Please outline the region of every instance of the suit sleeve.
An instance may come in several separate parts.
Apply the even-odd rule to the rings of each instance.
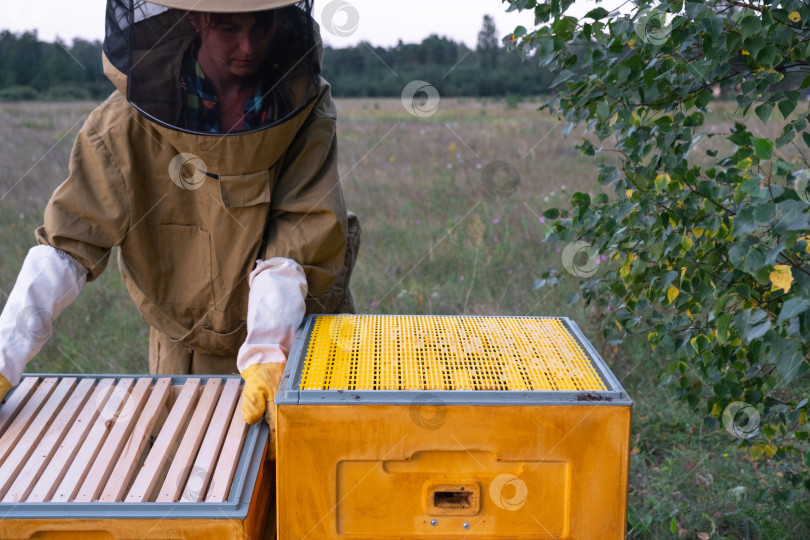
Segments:
[[[51,246],[69,254],[88,270],[87,280],[91,281],[97,278],[105,268],[112,247],[120,244],[126,234],[129,222],[129,208],[124,179],[113,155],[93,126],[92,115],[80,131],[74,144],[70,160],[68,178],[56,189],[48,203],[44,215],[44,224],[35,231],[38,244]]]
[[[343,266],[347,240],[347,212],[339,180],[337,162],[336,113],[328,90],[323,95],[282,159],[282,168],[272,196],[268,228],[267,243],[262,258],[285,257],[298,262],[303,268],[307,278],[308,292],[307,304],[317,303],[327,292]]]

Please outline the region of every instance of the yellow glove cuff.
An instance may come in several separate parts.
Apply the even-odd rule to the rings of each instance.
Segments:
[[[0,373],[0,401],[2,401],[7,393],[12,387],[9,381]]]

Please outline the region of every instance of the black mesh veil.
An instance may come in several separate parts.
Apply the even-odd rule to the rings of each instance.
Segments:
[[[107,0],[106,33],[103,50],[111,64],[127,77],[127,99],[145,116],[161,124],[185,131],[210,133],[189,120],[195,109],[189,109],[187,97],[189,72],[194,73],[195,58],[201,42],[200,33],[193,27],[186,11],[168,8],[140,0]],[[274,22],[266,57],[252,77],[255,81],[264,109],[260,123],[243,127],[243,132],[269,127],[285,120],[306,105],[317,92],[320,70],[320,44],[312,17],[312,0],[307,0],[271,11],[254,13],[255,17],[272,17]]]

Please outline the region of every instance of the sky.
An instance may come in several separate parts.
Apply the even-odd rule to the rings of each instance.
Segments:
[[[391,47],[401,40],[406,43],[418,43],[430,34],[437,34],[474,48],[484,15],[493,15],[500,38],[521,25],[531,28],[533,24],[533,13],[506,13],[507,5],[498,0],[411,0],[407,2],[395,2],[391,0],[314,0],[315,19],[322,25],[322,36],[326,44],[337,48],[351,46],[365,40],[376,46]],[[52,41],[58,37],[69,43],[76,37],[103,40],[105,0],[0,0],[0,30],[19,32],[36,29],[41,40]],[[594,7],[594,0],[578,0],[568,13],[579,17]],[[599,4],[609,9],[620,4],[622,0],[607,0]]]

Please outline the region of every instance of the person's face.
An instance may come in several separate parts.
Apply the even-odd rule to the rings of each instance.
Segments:
[[[268,46],[273,34],[273,22],[259,21],[251,14],[230,14],[223,16],[216,22],[211,19],[209,15],[204,15],[200,18],[201,52],[210,61],[214,62],[220,72],[242,77],[254,75],[268,54]]]

